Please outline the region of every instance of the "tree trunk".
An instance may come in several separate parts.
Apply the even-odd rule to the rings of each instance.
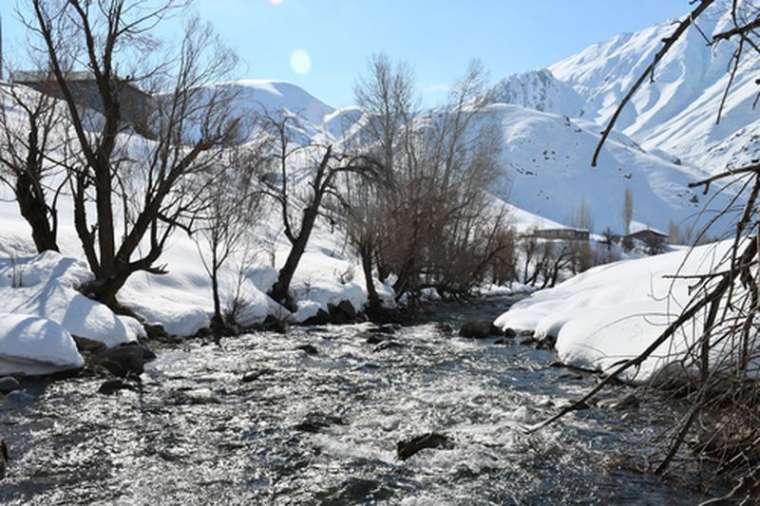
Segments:
[[[216,338],[220,337],[225,324],[221,308],[218,279],[218,269],[214,268],[211,278],[212,284],[212,292],[214,309],[214,313],[210,323],[211,328]]]
[[[289,293],[290,285],[301,258],[305,250],[308,238],[305,238],[306,234],[301,233],[298,237],[291,249],[285,263],[279,272],[277,280],[270,293],[271,298],[292,310],[295,309],[290,298]]]
[[[372,252],[374,248],[370,244],[364,243],[360,249],[360,254],[363,272],[367,289],[368,301],[368,306],[370,310],[376,309],[381,306],[381,302],[375,286],[372,274]]]

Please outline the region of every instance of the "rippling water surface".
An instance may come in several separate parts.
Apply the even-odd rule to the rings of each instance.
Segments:
[[[121,391],[110,397],[96,394],[103,379],[81,378],[44,385],[28,385],[24,393],[0,401],[0,435],[8,441],[12,459],[6,479],[0,483],[0,504],[149,504],[153,505],[260,504],[695,504],[700,498],[687,491],[649,476],[621,470],[611,462],[639,459],[640,443],[658,433],[665,406],[649,405],[630,413],[593,408],[571,414],[555,426],[528,437],[519,428],[544,418],[560,405],[589,388],[596,379],[549,366],[555,359],[552,353],[514,344],[504,345],[445,336],[432,323],[402,328],[391,338],[397,344],[381,350],[365,342],[370,324],[293,329],[288,336],[262,333],[224,340],[222,348],[193,342],[184,348],[162,349],[144,375],[143,392]],[[403,463],[396,458],[396,442],[431,431],[447,434],[454,442],[454,449],[424,450]],[[455,324],[468,317],[492,318],[511,301],[502,299],[470,305],[445,304],[432,317]],[[311,356],[296,346],[312,344],[319,353]],[[242,382],[241,377],[260,372],[254,381]],[[607,394],[625,395],[625,388]],[[306,421],[320,423],[298,427]]]

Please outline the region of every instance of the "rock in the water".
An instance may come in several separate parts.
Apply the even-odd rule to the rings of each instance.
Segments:
[[[277,318],[272,315],[268,315],[265,319],[262,325],[265,330],[270,331],[281,334],[287,334],[290,326],[287,320],[282,318]],[[311,324],[320,324],[318,323],[308,323]]]
[[[332,319],[332,322],[338,324],[349,323],[355,321],[357,317],[357,313],[352,303],[347,300],[342,300],[336,305],[328,305],[328,309]]]
[[[98,393],[105,395],[111,395],[121,390],[129,390],[134,391],[135,389],[132,385],[126,382],[122,379],[113,379],[104,382],[100,387]]]
[[[139,376],[144,372],[145,356],[145,351],[143,347],[135,342],[128,344],[108,349],[101,352],[94,356],[93,361],[94,365],[103,367],[117,377]]]
[[[19,389],[21,387],[19,382],[13,377],[2,377],[0,380],[0,393],[7,394],[14,391]]]
[[[242,377],[241,382],[246,383],[252,382],[257,380],[263,376],[266,375],[272,374],[274,371],[270,369],[266,368],[262,369],[247,374]]]
[[[156,359],[158,357],[157,356],[146,344],[141,342],[139,345],[142,348],[143,352],[143,357],[146,362],[149,362]]]
[[[503,334],[500,329],[492,324],[492,322],[485,320],[479,321],[468,321],[463,324],[460,330],[460,336],[468,338],[482,339],[494,336],[499,336]]]
[[[311,356],[320,354],[319,353],[317,349],[317,348],[310,344],[304,344],[306,345],[301,345],[296,347],[297,351],[298,350],[304,351],[307,355],[311,355]]]
[[[146,331],[148,338],[151,339],[163,340],[168,338],[169,335],[161,324],[145,324],[144,327]]]
[[[371,334],[366,338],[365,343],[375,345],[381,343],[387,339],[383,335],[375,334]]]
[[[4,479],[6,471],[7,464],[9,460],[7,444],[4,440],[0,439],[0,480]]]
[[[517,336],[517,332],[511,328],[507,328],[501,333],[507,338],[514,338]]]
[[[496,345],[500,345],[504,346],[505,345],[509,345],[513,344],[513,341],[509,339],[504,338],[500,338],[494,341],[495,346]]]
[[[400,460],[406,460],[420,451],[424,449],[452,449],[454,445],[450,438],[442,434],[434,433],[428,433],[408,440],[397,443],[397,455]]]
[[[329,314],[323,309],[319,309],[316,314],[316,315],[311,317],[307,319],[302,323],[305,325],[325,325],[331,322],[331,318]]]
[[[306,415],[305,419],[300,423],[292,427],[296,430],[302,432],[316,433],[331,426],[338,425],[346,425],[345,421],[341,418],[342,417],[313,412]]]

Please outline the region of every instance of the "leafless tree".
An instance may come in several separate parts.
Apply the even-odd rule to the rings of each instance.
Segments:
[[[193,237],[197,245],[202,262],[211,282],[214,313],[211,322],[211,330],[218,336],[237,322],[225,320],[220,291],[220,282],[221,270],[230,259],[245,249],[251,242],[250,234],[257,224],[260,216],[262,194],[257,183],[261,168],[262,154],[262,147],[255,143],[230,151],[220,162],[222,168],[206,174],[210,181],[200,180],[205,192],[206,205],[195,217],[196,222],[193,233]]]
[[[504,172],[501,165],[498,127],[490,122],[487,110],[493,99],[486,90],[483,71],[474,63],[465,76],[455,87],[447,104],[425,115],[417,115],[404,130],[394,163],[392,189],[383,201],[382,222],[384,226],[379,256],[388,269],[396,275],[394,286],[397,297],[425,286],[434,286],[445,291],[463,291],[483,273],[481,267],[497,250],[506,246],[498,242],[503,236],[500,229],[509,226],[502,211],[497,208],[486,192]],[[453,265],[452,259],[461,259],[457,265]]]
[[[75,227],[96,280],[85,289],[89,295],[117,309],[116,295],[133,272],[166,273],[165,267],[157,265],[167,239],[202,206],[203,190],[198,188],[193,178],[214,168],[224,148],[238,140],[239,119],[232,114],[232,99],[227,88],[211,84],[224,80],[236,66],[235,55],[222,44],[209,25],[192,18],[186,23],[175,55],[153,59],[149,55],[160,54],[161,42],[155,37],[156,27],[189,3],[181,0],[101,0],[94,2],[75,0],[32,0],[26,25],[39,42],[66,107],[81,160],[72,176]],[[149,126],[153,139],[128,138],[130,130],[125,120],[125,88],[141,85],[164,91],[154,98]],[[71,83],[67,61],[86,68],[95,84],[100,121],[93,127],[78,101]]]
[[[374,178],[379,172],[379,165],[372,159],[361,154],[350,154],[338,153],[332,145],[303,144],[294,142],[292,133],[298,122],[295,117],[284,112],[274,114],[266,113],[262,115],[262,128],[268,135],[272,146],[268,156],[270,172],[263,179],[265,193],[272,198],[279,208],[285,236],[291,245],[289,253],[270,292],[270,296],[276,301],[292,308],[293,304],[289,293],[292,280],[319,217],[330,206],[325,206],[327,199],[342,200],[342,195],[337,183],[339,174],[352,174],[358,177]]]
[[[58,238],[58,200],[68,181],[69,145],[65,127],[61,127],[65,119],[63,108],[53,98],[19,86],[9,85],[0,90],[0,181],[11,189],[22,216],[30,226],[34,243],[38,253],[48,250],[59,251]]]
[[[414,78],[409,67],[402,64],[394,66],[385,54],[377,54],[370,59],[367,74],[359,78],[354,90],[356,103],[364,112],[366,123],[355,139],[350,142],[350,149],[355,149],[376,160],[381,170],[380,177],[372,180],[364,178],[352,178],[346,182],[346,207],[344,216],[349,239],[360,258],[368,293],[369,310],[380,307],[380,300],[374,285],[373,264],[381,255],[379,248],[383,240],[383,208],[387,206],[389,193],[394,191],[394,175],[397,169],[395,159],[403,154],[403,142],[413,124],[415,115]]]

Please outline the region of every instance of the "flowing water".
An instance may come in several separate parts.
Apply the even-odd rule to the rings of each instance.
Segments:
[[[287,336],[263,332],[224,340],[221,348],[194,342],[180,348],[158,349],[159,358],[147,367],[141,391],[120,391],[110,397],[96,393],[103,379],[82,377],[48,384],[31,384],[0,402],[0,436],[8,442],[11,460],[6,478],[0,482],[0,504],[148,504],[152,505],[263,504],[696,504],[701,498],[683,487],[615,466],[614,462],[641,460],[648,440],[660,431],[668,406],[646,403],[638,411],[622,412],[595,407],[573,413],[555,425],[528,437],[521,428],[541,420],[594,384],[596,378],[549,366],[555,355],[516,344],[494,344],[494,339],[475,341],[444,335],[431,323],[401,328],[384,350],[366,342],[370,324],[292,329]],[[508,306],[510,299],[493,299],[475,304],[441,304],[430,318],[456,325],[466,318],[491,318]],[[396,442],[432,431],[447,435],[454,442],[451,449],[425,449],[403,462],[396,458]],[[312,356],[296,347],[310,343],[319,352]],[[608,392],[609,396],[629,393],[623,386]],[[240,379],[253,373],[259,376],[245,383]]]

